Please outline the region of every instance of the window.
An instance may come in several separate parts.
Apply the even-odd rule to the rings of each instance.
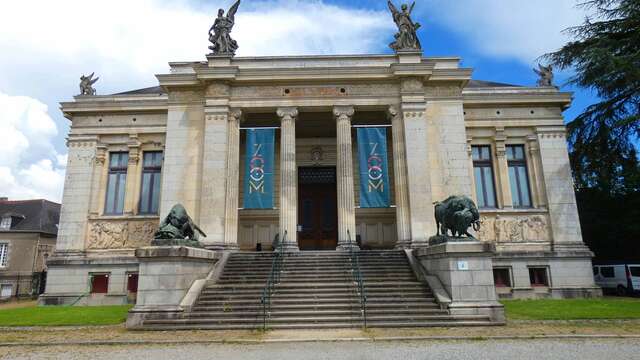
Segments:
[[[128,160],[128,153],[124,152],[110,153],[107,190],[106,196],[105,213],[111,215],[119,215],[123,213],[124,205],[126,183]]]
[[[1,218],[0,226],[0,230],[10,230],[12,223],[12,217],[8,216]]]
[[[13,288],[12,284],[2,284],[0,287],[0,297],[3,298],[8,298],[12,296],[13,294]]]
[[[91,294],[104,294],[108,293],[109,278],[109,274],[91,274]]]
[[[494,180],[493,167],[491,155],[491,146],[472,146],[472,155],[473,161],[476,192],[478,200],[478,204],[480,208],[496,208],[496,198]]]
[[[541,268],[529,268],[530,282],[532,286],[537,287],[548,287],[547,269],[543,267]]]
[[[143,156],[142,184],[140,196],[139,213],[144,214],[158,214],[159,203],[160,185],[163,156],[163,152],[145,152]]]
[[[511,283],[510,272],[508,268],[494,268],[493,270],[494,282],[496,287],[511,287]]]
[[[532,206],[529,183],[524,146],[522,145],[507,145],[507,156],[512,196],[513,202],[513,206],[517,208],[524,208]]]
[[[602,276],[606,278],[614,278],[615,276],[615,272],[613,267],[601,267],[600,270]]]
[[[127,279],[127,291],[130,293],[137,293],[138,287],[138,273],[129,273]]]
[[[3,268],[7,267],[8,261],[8,243],[1,243],[0,246],[0,267]]]

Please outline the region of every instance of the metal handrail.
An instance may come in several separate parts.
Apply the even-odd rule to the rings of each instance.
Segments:
[[[279,241],[279,233],[276,236],[273,242],[277,244],[275,254],[272,261],[272,265],[269,277],[262,293],[261,299],[262,309],[263,331],[267,331],[267,320],[271,312],[271,302],[273,293],[275,289],[276,285],[280,283],[281,273],[283,267],[284,249],[284,245],[286,241],[287,231],[285,231],[282,241]]]
[[[355,250],[357,245],[353,243],[350,232],[351,231],[347,230],[347,234],[349,246],[349,256],[352,269],[351,269],[353,280],[356,285],[356,291],[359,296],[360,304],[361,308],[361,312],[363,319],[364,328],[367,329],[367,299],[366,290],[360,267],[359,258],[359,251]]]

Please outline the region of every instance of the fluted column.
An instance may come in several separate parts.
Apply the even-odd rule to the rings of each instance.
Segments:
[[[496,143],[496,154],[498,171],[499,193],[502,200],[502,208],[509,209],[513,208],[513,204],[509,176],[508,162],[506,156],[506,138],[503,127],[496,130],[496,135],[495,139]]]
[[[287,235],[284,246],[286,251],[295,251],[299,249],[297,241],[297,185],[298,179],[297,175],[296,154],[296,134],[295,125],[298,114],[297,108],[291,107],[287,108],[278,108],[277,113],[281,120],[280,159],[280,217],[279,230],[280,238],[282,239],[286,231]]]
[[[224,242],[223,248],[227,250],[238,249],[238,213],[239,191],[239,172],[240,160],[239,162],[240,134],[239,125],[242,112],[237,109],[229,111],[228,122],[227,166],[226,173],[226,178],[227,184],[226,188],[225,207]]]
[[[411,248],[411,234],[409,208],[409,201],[407,185],[407,171],[405,147],[404,132],[404,127],[400,113],[397,108],[391,106],[387,112],[391,120],[392,126],[393,158],[394,170],[396,217],[396,222],[398,241],[397,239],[396,248]]]
[[[352,246],[357,246],[355,243],[356,232],[355,223],[355,201],[354,190],[353,167],[352,141],[351,130],[351,120],[354,113],[354,108],[347,106],[340,106],[334,108],[333,112],[336,119],[337,133],[337,202],[338,224],[338,249],[347,249]]]

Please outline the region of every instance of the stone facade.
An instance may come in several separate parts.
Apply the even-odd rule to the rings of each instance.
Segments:
[[[87,291],[86,283],[96,268],[121,273],[138,271],[134,250],[149,244],[152,229],[174,204],[181,203],[206,234],[201,242],[211,250],[269,250],[276,235],[287,233],[286,248],[297,251],[299,226],[298,171],[300,167],[328,167],[336,169],[337,244],[340,249],[347,245],[347,233],[361,241],[362,248],[423,248],[436,231],[433,202],[454,194],[477,197],[471,148],[482,144],[491,148],[496,207],[481,209],[483,226],[477,237],[495,246],[493,267],[506,268],[513,279],[510,287],[498,289],[502,296],[581,296],[598,294],[590,272],[591,253],[582,242],[569,165],[562,112],[570,105],[572,95],[550,88],[509,86],[471,80],[472,69],[461,68],[459,58],[426,58],[410,52],[395,55],[231,58],[212,57],[205,62],[171,63],[171,73],[157,76],[161,87],[108,96],[81,96],[61,107],[72,123],[69,138],[69,160],[58,245],[50,266],[52,271],[46,297],[75,297]],[[393,207],[383,209],[362,209],[359,204],[356,138],[351,131],[353,125],[378,125],[388,127],[389,168]],[[242,209],[245,147],[243,127],[278,127],[275,143],[274,208],[261,210]],[[144,153],[150,151],[164,151],[158,214],[139,213]],[[129,154],[123,213],[104,214],[110,153],[125,152]],[[531,206],[524,208],[514,206],[507,149],[511,144],[524,146]],[[547,288],[533,288],[527,281],[527,268],[534,266],[547,268]],[[114,297],[121,296],[121,283],[114,292]]]

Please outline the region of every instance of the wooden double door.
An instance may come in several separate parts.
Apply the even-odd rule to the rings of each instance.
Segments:
[[[298,173],[298,243],[300,250],[335,250],[337,246],[338,231],[337,226],[337,198],[336,169],[332,167],[315,167],[311,168],[299,168]]]

